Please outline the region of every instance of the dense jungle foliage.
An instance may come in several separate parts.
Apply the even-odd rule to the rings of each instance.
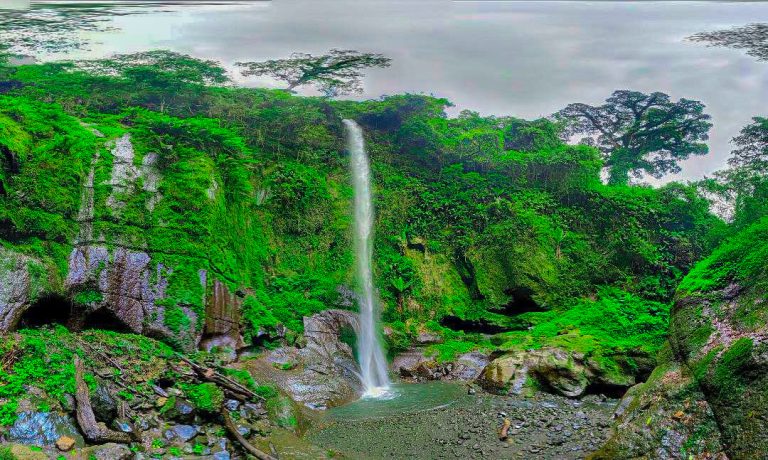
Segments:
[[[670,301],[681,278],[733,230],[710,211],[712,194],[734,189],[732,183],[645,185],[606,185],[600,180],[604,162],[597,148],[565,143],[561,122],[480,115],[469,110],[448,117],[449,100],[419,95],[396,95],[362,102],[297,96],[285,91],[234,87],[219,64],[162,51],[87,63],[57,63],[0,67],[0,245],[41,260],[41,289],[62,292],[72,242],[82,237],[82,190],[93,165],[93,237],[105,244],[141,248],[168,269],[165,325],[176,331],[189,326],[191,310],[201,328],[204,303],[200,269],[243,296],[243,332],[248,343],[281,324],[294,332],[302,331],[301,317],[332,307],[353,308],[345,292],[354,285],[351,235],[351,192],[341,119],[352,118],[364,127],[374,175],[376,216],[375,269],[390,351],[406,348],[421,331],[438,332],[446,341],[432,348],[444,359],[473,348],[563,346],[589,353],[642,349],[651,355],[664,341]],[[141,169],[150,153],[156,155],[156,173],[142,174],[131,189],[118,189],[110,183],[113,143],[128,133],[135,151],[134,166]],[[69,293],[77,304],[91,303],[98,292]],[[141,182],[159,176],[156,189]],[[743,201],[745,208],[761,204]]]

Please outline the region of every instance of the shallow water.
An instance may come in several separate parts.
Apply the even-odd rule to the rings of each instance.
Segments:
[[[358,421],[372,419],[384,418],[401,414],[408,414],[444,408],[463,400],[467,397],[465,385],[437,382],[418,384],[399,383],[391,385],[388,395],[377,398],[363,398],[345,405],[328,410],[325,416],[332,420]]]

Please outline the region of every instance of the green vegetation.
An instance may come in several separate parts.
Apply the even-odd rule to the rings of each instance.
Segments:
[[[74,394],[75,387],[73,358],[76,353],[89,364],[98,358],[91,353],[89,346],[105,347],[118,357],[130,357],[136,360],[140,368],[150,369],[155,361],[172,357],[174,353],[167,345],[142,336],[116,333],[109,331],[87,331],[79,335],[72,333],[62,326],[58,326],[52,329],[27,329],[0,338],[0,355],[14,358],[0,370],[0,402],[0,425],[11,425],[16,417],[16,406],[19,399],[28,395],[27,387],[32,386],[41,389],[50,401],[66,404],[65,396]],[[86,374],[85,380],[92,388],[95,384],[94,377]]]
[[[597,148],[563,142],[564,124],[546,119],[528,121],[512,117],[485,117],[469,110],[448,118],[449,100],[406,94],[359,102],[295,96],[285,91],[231,87],[220,64],[166,51],[153,51],[82,63],[53,63],[2,68],[2,76],[19,84],[0,97],[0,245],[36,258],[51,290],[70,297],[77,306],[93,306],[107,301],[95,282],[107,266],[99,266],[87,281],[65,291],[71,245],[87,229],[113,256],[120,247],[148,254],[150,285],[163,287],[153,304],[159,309],[143,322],[165,332],[164,340],[176,348],[190,350],[205,324],[207,298],[215,280],[242,297],[242,331],[247,343],[262,345],[285,326],[289,343],[303,330],[302,317],[330,308],[355,308],[345,292],[352,284],[351,198],[341,119],[354,118],[364,127],[372,160],[377,214],[374,266],[392,351],[406,348],[420,331],[437,332],[444,340],[430,349],[441,361],[473,349],[560,346],[603,357],[640,350],[652,355],[664,340],[669,303],[681,278],[722,240],[727,225],[713,214],[700,186],[673,183],[660,187],[601,183],[600,170],[619,161]],[[701,107],[690,101],[672,102],[654,94],[657,108],[697,120],[696,132],[678,136],[685,146],[674,159],[702,152],[699,143],[709,126]],[[635,155],[625,171],[658,174],[675,169],[676,162],[642,166],[654,143],[631,147]],[[131,139],[133,172],[120,178],[115,142]],[[90,231],[79,217],[88,198],[83,186],[93,174],[93,222]],[[646,130],[658,113],[652,111],[627,130]]]
[[[637,296],[614,288],[602,288],[595,300],[587,299],[580,301],[567,310],[538,313],[528,313],[523,315],[534,325],[529,331],[518,331],[502,335],[505,340],[501,347],[505,349],[535,349],[547,346],[553,346],[588,354],[618,354],[639,349],[653,356],[664,344],[669,316],[669,306],[663,303],[648,301]]]
[[[213,383],[201,383],[203,384],[191,385],[185,389],[190,401],[200,410],[211,413],[217,413],[220,411],[224,401],[224,394],[220,388]]]

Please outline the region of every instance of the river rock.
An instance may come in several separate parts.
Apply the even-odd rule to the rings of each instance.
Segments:
[[[164,415],[166,418],[171,419],[184,424],[192,423],[195,419],[196,411],[194,405],[185,399],[175,396],[172,402],[173,406],[166,411]]]
[[[427,357],[424,349],[414,348],[398,355],[394,359],[391,366],[392,370],[403,378],[409,380],[421,381],[430,380],[463,381],[469,382],[475,380],[483,371],[490,361],[488,355],[481,352],[471,352],[460,355],[455,360],[446,362],[438,362],[435,357]]]
[[[66,452],[70,450],[75,446],[76,442],[74,439],[67,436],[61,436],[55,443],[56,447],[61,451]]]
[[[128,446],[123,444],[109,443],[103,445],[91,446],[80,450],[81,458],[92,460],[127,460],[133,458],[133,454]]]
[[[84,441],[77,428],[74,421],[70,416],[52,412],[21,412],[8,432],[7,439],[13,442],[30,445],[41,446],[53,446],[62,436],[66,436],[75,440],[75,446],[84,446]]]
[[[193,438],[198,434],[198,430],[196,427],[189,425],[176,425],[166,430],[164,435],[166,439],[171,440],[179,440],[183,442],[186,442]]]

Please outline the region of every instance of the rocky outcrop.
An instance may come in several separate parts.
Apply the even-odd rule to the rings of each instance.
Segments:
[[[490,362],[489,356],[481,352],[472,352],[461,354],[451,361],[441,362],[434,356],[428,356],[425,350],[420,348],[414,348],[398,355],[394,359],[391,366],[392,370],[403,379],[413,381],[426,381],[435,380],[471,382],[481,375],[484,369]]]
[[[47,270],[42,263],[35,259],[0,247],[0,333],[13,330],[17,325],[24,312],[43,294],[50,289]]]
[[[764,220],[737,235],[696,266],[680,284],[671,314],[668,351],[648,382],[631,389],[621,405],[627,408],[619,416],[612,438],[596,458],[698,458],[765,459],[768,455],[768,297],[765,263],[768,250],[768,220]]]
[[[226,285],[218,280],[214,280],[206,305],[204,331],[204,338],[200,345],[203,350],[210,351],[215,347],[228,348],[234,350],[240,349],[244,345],[240,330],[240,312],[242,305],[241,298],[230,292]]]
[[[609,440],[600,450],[591,456],[591,460],[608,460],[625,458],[684,459],[692,458],[707,459],[725,459],[720,433],[712,409],[694,379],[685,368],[674,362],[667,347],[667,359],[655,369],[648,381],[631,388],[618,405],[614,416],[616,421]]]
[[[768,324],[768,294],[759,289],[742,288],[739,284],[731,284],[722,289],[710,292],[706,296],[694,295],[684,295],[678,298],[673,311],[670,334],[670,342],[677,358],[694,376],[719,425],[726,452],[733,458],[765,458],[768,454]]]
[[[341,340],[342,335],[354,332],[359,321],[355,313],[342,310],[327,310],[304,319],[304,338],[306,343],[302,348],[292,347],[282,347],[268,353],[260,359],[247,362],[248,368],[257,375],[257,379],[267,379],[273,382],[294,400],[309,408],[322,410],[353,399],[362,392],[358,369],[352,348]]]
[[[540,387],[557,394],[569,397],[581,397],[592,387],[609,392],[620,391],[635,384],[637,377],[653,367],[654,359],[640,354],[620,368],[609,367],[606,361],[577,352],[551,347],[538,349],[507,353],[493,360],[484,370],[478,381],[484,388],[490,391],[512,394],[521,394],[528,385]]]
[[[107,244],[104,235],[94,235],[95,191],[95,172],[100,156],[95,154],[81,194],[81,203],[78,215],[79,232],[68,261],[68,270],[65,286],[69,293],[84,311],[80,312],[80,326],[91,315],[105,309],[123,326],[132,332],[169,340],[188,350],[193,349],[201,339],[197,326],[197,313],[192,309],[183,305],[177,306],[187,319],[174,327],[169,324],[165,303],[168,279],[173,273],[173,269],[153,260],[149,252],[119,244]],[[130,134],[126,134],[114,141],[112,152],[113,161],[109,183],[111,192],[106,201],[107,206],[116,218],[122,214],[126,206],[125,199],[134,192],[140,178],[143,191],[148,192],[146,207],[150,212],[161,198],[158,191],[159,175],[156,167],[157,155],[151,153],[145,154],[141,168],[134,166],[134,151]]]

